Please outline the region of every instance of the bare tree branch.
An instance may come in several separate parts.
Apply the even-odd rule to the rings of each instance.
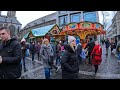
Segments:
[[[108,18],[109,14],[107,11],[101,11],[103,18],[103,25],[105,29],[106,29],[106,28],[108,24],[106,23],[108,23],[107,20],[108,22],[107,16]]]

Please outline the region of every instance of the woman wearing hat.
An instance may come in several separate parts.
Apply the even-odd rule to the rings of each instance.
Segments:
[[[68,42],[67,49],[65,51],[63,56],[61,60],[62,75],[62,79],[78,79],[79,67],[79,60],[77,59],[76,52],[76,41],[75,37],[71,36],[68,36]]]

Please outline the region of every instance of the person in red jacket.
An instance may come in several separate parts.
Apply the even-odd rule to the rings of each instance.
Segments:
[[[92,64],[94,65],[95,69],[95,76],[97,72],[98,71],[98,67],[101,63],[102,59],[102,49],[99,43],[97,42],[99,41],[95,41],[95,45],[91,54],[92,58]]]

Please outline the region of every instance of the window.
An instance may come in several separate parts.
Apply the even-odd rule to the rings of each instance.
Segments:
[[[67,16],[64,16],[60,17],[60,23],[59,21],[60,25],[60,26],[64,25],[68,23],[68,17]]]
[[[67,13],[67,11],[59,11],[59,14],[63,14]]]
[[[84,21],[97,22],[96,12],[85,12],[84,15]]]
[[[71,17],[71,22],[80,22],[81,16],[81,14],[79,13],[75,14],[72,14]]]

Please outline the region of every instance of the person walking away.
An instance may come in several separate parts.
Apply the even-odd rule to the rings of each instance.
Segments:
[[[62,75],[62,79],[79,79],[78,75],[79,73],[79,60],[77,59],[76,52],[76,41],[75,37],[71,36],[68,36],[68,44],[63,56],[61,60]]]
[[[53,50],[53,57],[54,55],[53,59],[54,57],[53,63],[56,58],[56,47],[55,40],[53,38],[50,43],[51,46]]]
[[[22,56],[23,65],[24,71],[27,71],[25,63],[26,59],[26,55],[27,49],[25,41],[22,41],[21,44]]]
[[[94,65],[95,69],[94,73],[95,71],[95,76],[98,70],[98,66],[101,64],[102,58],[102,48],[98,42],[99,41],[95,41],[95,45],[91,54],[92,60],[92,64]]]
[[[82,59],[80,55],[80,54],[82,51],[82,46],[79,40],[78,39],[76,40],[77,48],[76,53],[77,51],[76,55],[77,54],[78,61],[79,59],[79,64],[82,64]]]
[[[30,48],[32,56],[32,62],[34,62],[34,56],[36,51],[35,44],[33,41]]]
[[[53,67],[56,71],[56,72],[60,69],[55,65],[54,61],[56,58],[56,51],[55,40],[51,40],[50,44],[51,48],[52,56],[53,56],[51,62],[51,69],[53,69]]]
[[[112,52],[115,56],[116,50],[116,43],[114,41],[113,46],[113,52]]]
[[[107,40],[105,41],[106,53],[106,57],[108,54],[108,52],[110,44],[108,37]]]
[[[90,40],[87,44],[85,48],[86,49],[87,47],[88,53],[89,64],[93,64],[91,62],[91,56],[90,56],[93,49],[95,45],[95,41],[93,40],[92,39],[91,37]]]
[[[22,60],[21,56],[22,52],[21,54],[22,50],[21,52],[21,46],[17,39],[13,38],[11,38],[10,31],[7,27],[3,27],[1,28],[0,29],[0,37],[2,41],[2,43],[0,45],[0,79],[16,79],[20,78],[21,74],[22,65],[21,64],[21,58]]]
[[[83,40],[82,49],[81,53],[80,54],[80,55],[82,59],[83,63],[87,64],[87,60],[86,62],[87,56],[87,49],[85,49],[86,45],[87,45],[86,40]]]
[[[113,47],[114,43],[112,39],[110,44],[111,48],[111,55],[113,51]]]
[[[36,52],[38,57],[38,61],[40,57],[40,49],[41,47],[39,41],[36,46]]]
[[[50,57],[53,57],[53,51],[51,50],[52,48],[50,44],[48,39],[46,38],[45,38],[42,43],[41,49],[40,50],[40,54],[42,58],[43,62],[44,69],[45,71],[45,75],[46,79],[50,79],[51,63],[50,62],[52,58]]]
[[[120,62],[120,40],[119,38],[116,49],[116,53],[118,57],[118,62]]]
[[[60,60],[61,50],[61,46],[62,42],[60,40],[57,45],[57,51],[56,49],[57,56],[56,61],[56,65],[60,64]]]

